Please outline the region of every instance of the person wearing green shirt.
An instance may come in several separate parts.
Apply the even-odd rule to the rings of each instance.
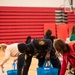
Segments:
[[[75,26],[73,26],[71,30],[70,37],[70,41],[74,41],[75,39]]]

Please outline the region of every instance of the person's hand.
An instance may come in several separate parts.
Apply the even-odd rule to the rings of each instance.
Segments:
[[[49,60],[46,62],[47,66],[50,66],[50,61]]]
[[[2,68],[2,73],[4,73],[4,69],[3,64],[0,64],[1,70]]]
[[[16,60],[15,58],[13,62],[16,62]]]
[[[48,59],[50,59],[50,53],[47,53],[45,57],[46,61]]]
[[[0,63],[0,67],[3,68],[4,68],[2,63],[1,65]]]
[[[18,61],[17,60],[17,59],[18,58],[14,59],[14,62]]]

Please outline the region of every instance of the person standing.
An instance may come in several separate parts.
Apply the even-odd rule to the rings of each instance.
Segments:
[[[52,31],[49,29],[48,29],[45,34],[43,38],[44,39],[50,39],[52,42],[52,44],[53,45],[54,39],[57,37],[53,36],[52,35]],[[53,46],[52,45],[52,48],[50,55],[51,55],[51,56],[56,54],[57,58],[55,57],[51,58],[51,59],[56,66],[55,62],[55,58],[58,62],[58,63],[60,66],[61,68],[61,63],[59,59]],[[60,67],[59,69],[59,74],[60,72]]]

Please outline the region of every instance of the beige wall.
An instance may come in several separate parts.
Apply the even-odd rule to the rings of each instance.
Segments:
[[[32,7],[59,7],[64,5],[64,1],[66,2],[66,6],[70,6],[69,5],[68,1],[70,0],[4,0],[0,0],[0,6],[19,6]],[[75,0],[72,1],[74,1],[73,5],[75,8]]]

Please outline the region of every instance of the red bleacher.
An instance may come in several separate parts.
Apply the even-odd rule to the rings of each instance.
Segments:
[[[58,29],[57,31],[55,27],[56,25],[55,10],[62,9],[60,8],[56,8],[40,7],[5,7],[1,6],[3,7],[0,6],[0,43],[8,43],[8,44],[16,42],[25,42],[27,37],[27,36],[31,36],[33,38],[31,39],[37,38],[41,39],[42,38],[44,34],[47,29],[51,29],[53,31],[53,35],[57,36],[55,35],[57,34],[59,38],[60,36],[59,36],[60,34]],[[67,13],[68,15],[68,23],[67,25],[70,23],[74,24],[75,22],[75,15],[72,14],[71,16],[71,13]],[[69,36],[67,35],[63,38],[65,39],[65,38]],[[65,34],[69,34],[69,32],[65,31],[68,32]],[[56,27],[59,29],[59,26]],[[61,36],[62,39],[63,37],[64,36]],[[62,27],[61,25],[60,27]],[[70,30],[70,27],[69,28]],[[60,31],[61,33],[61,30]]]

